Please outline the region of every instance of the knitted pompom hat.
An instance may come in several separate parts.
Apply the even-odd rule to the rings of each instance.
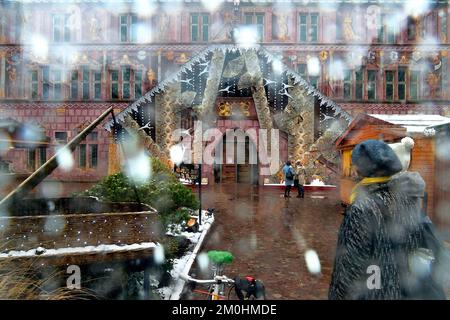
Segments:
[[[389,145],[384,142],[376,140],[367,140],[357,145],[352,152],[352,162],[357,168],[359,174],[364,177],[382,177],[394,175],[402,170],[402,164],[395,153]]]

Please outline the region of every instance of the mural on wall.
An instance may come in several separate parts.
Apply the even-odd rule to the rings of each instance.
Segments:
[[[170,36],[169,31],[170,33],[170,16],[164,11],[158,15],[158,27],[159,35],[158,40],[161,41],[167,40]]]
[[[408,17],[407,28],[407,35],[409,40],[411,40],[420,41],[424,39],[424,35],[425,31],[422,19],[420,18],[412,17]]]
[[[281,41],[285,41],[289,39],[289,32],[288,23],[289,19],[287,13],[281,12],[279,13],[274,13],[272,19],[272,37],[277,40]]]
[[[156,83],[157,77],[156,79],[156,74],[154,70],[150,68],[147,72],[147,80],[151,86],[155,85]]]
[[[39,23],[41,15],[43,15],[37,10],[32,9],[34,8],[23,8],[23,10],[21,16],[20,15],[21,21],[21,31],[22,29],[21,41],[29,41],[30,39],[30,35],[40,29]]]
[[[82,13],[80,7],[75,5],[71,5],[66,11],[66,14],[68,14],[68,18],[66,26],[69,28],[72,41],[78,39],[79,39],[81,26],[83,26],[82,19]]]
[[[186,52],[181,52],[177,58],[175,58],[175,62],[178,64],[183,64],[187,62],[189,60],[188,55]]]
[[[376,32],[377,31],[378,23],[381,13],[381,8],[377,5],[371,5],[367,7],[365,16],[367,29],[370,33]]]
[[[355,31],[352,16],[349,14],[344,17],[343,26],[343,36],[345,41],[351,42],[360,40],[361,38]]]
[[[13,53],[6,56],[6,71],[7,75],[6,80],[6,98],[19,98],[20,68],[20,61],[21,63],[20,53]]]
[[[433,53],[428,59],[428,69],[426,77],[426,82],[428,86],[428,97],[433,99],[440,97],[441,93],[441,88],[442,66],[442,58],[439,53]]]
[[[89,22],[89,39],[92,41],[100,41],[104,40],[103,38],[104,30],[102,24],[103,18],[103,14],[101,11],[97,10],[95,11],[94,11],[91,18]]]
[[[231,117],[232,115],[232,108],[229,102],[221,102],[220,104],[219,102],[217,113],[218,111],[218,116],[223,117]]]
[[[227,42],[232,40],[232,32],[234,28],[234,16],[232,11],[227,10],[218,13],[218,18],[216,22],[211,25],[211,40],[214,42]]]
[[[231,117],[237,119],[244,118],[252,116],[256,116],[253,105],[250,101],[219,101],[217,108],[217,114],[219,117],[223,117],[227,118]]]

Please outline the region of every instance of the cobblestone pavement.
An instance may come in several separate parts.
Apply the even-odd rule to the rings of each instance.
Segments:
[[[205,243],[203,251],[215,249],[232,251],[236,260],[224,270],[229,277],[251,275],[263,281],[266,287],[266,294],[269,299],[326,299],[330,280],[339,225],[342,220],[342,209],[337,192],[316,194],[312,193],[306,194],[306,199],[297,199],[292,191],[293,198],[283,199],[281,190],[269,190],[263,187],[254,187],[246,185],[215,185],[204,189],[203,196],[203,208],[211,207],[216,209],[216,222]],[[315,250],[320,258],[322,274],[317,277],[308,271],[304,256],[306,249]]]

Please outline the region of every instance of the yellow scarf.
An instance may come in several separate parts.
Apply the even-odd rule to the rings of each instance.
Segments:
[[[352,192],[350,197],[350,201],[352,204],[355,200],[359,192],[359,187],[373,184],[382,183],[389,181],[391,178],[391,176],[388,176],[384,177],[368,177],[361,180],[352,190]]]

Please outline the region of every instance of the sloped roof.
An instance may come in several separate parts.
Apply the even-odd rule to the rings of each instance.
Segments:
[[[401,129],[406,132],[405,128],[399,125],[393,124],[381,119],[377,118],[365,113],[359,113],[351,122],[344,132],[336,138],[333,146],[338,147],[343,144],[344,140],[346,140],[350,134],[351,134],[355,131],[360,129],[362,125],[369,124],[377,128],[377,129],[388,126],[392,126],[394,129]],[[383,129],[386,130],[386,128]]]
[[[279,60],[275,55],[259,45],[248,49],[232,45],[212,45],[199,53],[192,58],[186,63],[181,66],[178,70],[169,76],[163,81],[140,98],[136,100],[120,113],[116,117],[119,122],[123,122],[125,116],[134,111],[137,111],[139,106],[151,102],[154,96],[164,91],[169,84],[179,82],[183,75],[190,72],[201,63],[205,63],[210,60],[210,54],[214,52],[221,51],[225,54],[234,53],[242,54],[249,50],[254,50],[259,55],[265,58],[268,64]],[[293,85],[297,85],[303,88],[309,96],[319,97],[321,105],[326,105],[334,111],[336,116],[341,116],[350,122],[352,119],[351,115],[311,85],[296,72],[283,64],[279,64],[279,73],[291,78]],[[106,130],[110,131],[113,125],[113,120],[111,120],[104,125]]]
[[[448,123],[450,123],[450,118],[439,115],[410,114],[402,114],[398,115],[382,114],[384,115],[376,114],[369,115],[381,120],[394,124],[399,125],[406,128],[408,133],[424,133],[424,131],[430,127],[436,126]]]

